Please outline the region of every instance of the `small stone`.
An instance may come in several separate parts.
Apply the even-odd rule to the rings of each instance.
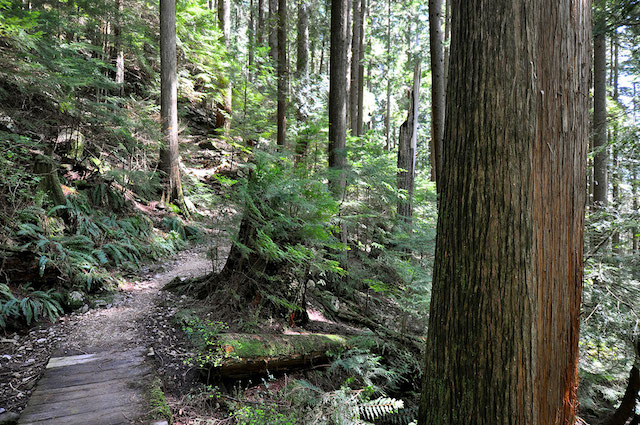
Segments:
[[[80,310],[81,313],[85,313],[88,312],[89,308],[90,307],[86,304],[84,304]]]
[[[32,358],[27,360],[26,360],[24,364],[26,366],[30,365],[35,363],[36,361],[36,360]]]
[[[154,350],[151,346],[151,348],[149,348],[149,350],[147,354],[147,356],[154,356],[155,354]]]
[[[84,295],[82,292],[78,291],[71,291],[67,296],[67,303],[70,308],[75,309],[79,308],[84,305],[85,299]]]
[[[2,358],[6,360],[11,360],[12,356],[10,355],[7,354],[0,356],[0,358]]]
[[[113,307],[113,304],[108,304],[104,307],[107,309],[109,309]]]
[[[37,344],[41,344],[46,342],[48,340],[45,338],[40,338],[35,341]]]

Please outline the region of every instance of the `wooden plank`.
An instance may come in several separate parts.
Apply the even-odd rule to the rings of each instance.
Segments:
[[[45,419],[37,420],[24,418],[19,421],[18,425],[109,425],[121,425],[134,423],[141,415],[139,406],[127,406],[107,409],[100,411],[84,413],[75,415],[71,415],[61,418]]]
[[[101,395],[131,390],[131,383],[127,380],[114,380],[103,382],[90,384],[67,388],[65,391],[60,391],[60,389],[38,390],[34,393],[29,401],[29,406],[69,400],[76,400]]]
[[[127,358],[123,359],[103,359],[94,361],[94,362],[56,368],[47,370],[45,377],[55,377],[77,375],[87,373],[99,374],[105,371],[113,370],[123,368],[130,368],[138,365],[142,365],[145,360],[141,358]]]
[[[38,387],[50,389],[56,388],[59,389],[94,383],[109,381],[116,379],[122,379],[133,378],[150,373],[151,369],[148,365],[140,365],[132,368],[126,368],[103,371],[99,373],[84,373],[72,375],[54,376],[45,375],[38,384]]]
[[[52,357],[47,364],[46,369],[61,367],[80,364],[84,363],[93,362],[99,359],[95,354],[87,354],[83,355],[62,357]]]
[[[102,394],[95,396],[82,399],[68,400],[59,401],[38,405],[29,405],[23,413],[25,420],[34,421],[62,418],[69,416],[104,411],[120,407],[129,407],[141,404],[141,396],[137,395],[131,391],[108,394]]]

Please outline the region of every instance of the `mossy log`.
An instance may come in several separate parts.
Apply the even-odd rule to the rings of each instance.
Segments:
[[[218,341],[223,350],[229,357],[223,360],[222,365],[216,369],[220,377],[237,379],[246,378],[258,374],[298,370],[317,366],[327,363],[329,352],[339,352],[356,347],[370,347],[376,344],[376,338],[372,336],[347,336],[331,334],[305,334],[283,335],[253,334],[242,334],[230,333],[220,335]]]

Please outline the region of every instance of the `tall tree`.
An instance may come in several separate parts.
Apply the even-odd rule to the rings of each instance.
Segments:
[[[298,5],[297,39],[296,78],[304,78],[308,76],[309,68],[309,5],[307,0],[299,0]]]
[[[618,124],[614,123],[612,131],[613,158],[612,171],[612,196],[615,212],[620,211],[620,171],[618,143]],[[619,80],[619,41],[616,29],[612,38],[612,50],[611,54],[612,66],[612,77],[613,101],[617,104],[619,100],[619,90],[618,86]],[[615,252],[620,253],[620,232],[615,228],[612,237],[612,244]]]
[[[367,3],[367,0],[361,0],[360,9],[360,30],[358,68],[358,84],[357,107],[356,136],[361,136],[363,133],[364,111],[364,62],[365,58],[364,41],[366,34]]]
[[[219,106],[219,110],[217,118],[217,126],[224,129],[225,135],[230,130],[230,117],[232,110],[232,90],[229,77],[223,80],[223,87],[221,87],[223,97],[222,102]],[[229,47],[231,31],[230,0],[217,0],[218,11],[218,25],[223,34],[223,40],[228,53]]]
[[[347,124],[346,120],[347,96],[347,31],[348,0],[332,0],[331,5],[330,62],[330,80],[328,112],[329,116],[329,129],[328,164],[331,173],[329,183],[330,189],[336,198],[341,197],[346,186],[346,178],[345,174],[346,164],[346,134]]]
[[[415,165],[417,150],[417,139],[419,103],[420,74],[421,68],[419,60],[415,65],[413,81],[413,88],[409,92],[409,107],[407,119],[400,127],[398,145],[398,158],[397,165],[400,171],[398,173],[398,189],[405,190],[407,194],[406,198],[398,201],[397,210],[399,216],[401,217],[410,225],[412,221],[413,211],[413,200],[415,176]]]
[[[277,144],[280,146],[286,146],[286,111],[287,107],[288,77],[287,39],[287,4],[286,0],[278,0],[278,25],[277,29],[278,47],[278,55],[277,74],[278,78],[277,89]]]
[[[359,74],[360,63],[361,33],[362,29],[361,24],[361,14],[360,10],[361,0],[352,0],[353,25],[352,28],[351,58],[349,105],[350,111],[350,115],[349,113],[351,134],[356,136],[358,123],[358,96],[360,87]]]
[[[165,200],[173,202],[183,206],[184,202],[179,167],[178,130],[177,95],[177,68],[176,45],[176,0],[161,0],[160,5],[161,80],[161,116],[163,139],[163,146],[160,151],[160,160],[159,167],[166,175],[165,191],[163,196]]]
[[[391,0],[387,0],[387,23],[386,52],[386,76],[387,80],[386,93],[386,99],[385,130],[385,149],[389,151],[391,142],[390,138],[391,114],[391,46]]]
[[[277,67],[278,59],[278,37],[277,35],[278,19],[277,15],[278,3],[279,0],[268,0],[269,9],[268,12],[268,33],[269,53],[275,67]]]
[[[575,422],[579,324],[581,293],[586,151],[589,113],[587,97],[590,69],[590,2],[569,0],[457,0],[452,3],[452,38],[446,111],[444,165],[442,172],[433,285],[426,353],[426,369],[418,424],[565,425]]]
[[[444,140],[445,108],[445,81],[444,54],[442,24],[443,0],[429,0],[429,11],[430,45],[432,85],[432,100],[431,105],[432,109],[431,124],[432,135],[431,140],[431,150],[432,180],[436,181],[436,186],[440,191],[441,185],[441,179],[438,178],[442,170],[443,164],[442,156]]]
[[[606,23],[604,12],[604,7],[606,0],[597,0],[598,9],[596,9],[594,24],[593,46],[594,92],[593,139],[593,147],[595,151],[593,177],[593,203],[596,208],[601,208],[608,205],[608,165],[609,159],[607,143],[607,113],[606,100],[607,96],[606,87],[607,68]]]
[[[115,82],[120,96],[124,95],[124,85],[125,71],[124,54],[122,38],[123,5],[123,0],[116,0],[117,14],[114,26],[114,37],[115,69]]]

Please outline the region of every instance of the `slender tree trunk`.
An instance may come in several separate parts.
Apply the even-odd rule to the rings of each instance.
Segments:
[[[364,45],[364,41],[366,34],[367,2],[367,0],[361,0],[360,9],[360,19],[359,17],[360,28],[358,66],[358,82],[357,109],[356,131],[355,135],[360,137],[363,133],[364,111],[364,62],[365,58]]]
[[[403,218],[405,222],[411,225],[413,213],[413,201],[415,174],[415,163],[417,148],[417,135],[419,100],[420,74],[420,62],[415,64],[414,74],[413,87],[409,94],[409,109],[406,121],[400,126],[398,144],[398,159],[397,166],[401,171],[398,172],[397,185],[399,190],[404,190],[407,194],[406,199],[402,199],[398,201],[397,210],[398,215]]]
[[[114,35],[115,57],[115,82],[118,87],[118,95],[122,96],[124,93],[125,65],[124,60],[124,55],[122,39],[122,29],[123,7],[123,0],[116,0],[117,12],[116,24],[114,26]]]
[[[442,172],[443,162],[444,127],[445,121],[445,81],[442,21],[443,4],[442,0],[429,0],[430,53],[431,57],[432,93],[432,100],[431,104],[432,108],[431,126],[432,132],[431,152],[432,168],[432,180],[436,182],[436,186],[440,192],[442,183],[438,175]]]
[[[638,193],[637,170],[637,165],[633,164],[632,179],[631,185],[632,189],[632,213],[637,214],[639,206],[638,199]],[[632,240],[632,248],[634,254],[638,251],[639,247],[638,240],[638,228],[634,226],[631,230],[632,234],[631,236]]]
[[[388,152],[390,149],[390,130],[391,122],[390,118],[391,110],[390,104],[391,96],[391,29],[391,0],[387,0],[387,49],[387,57],[386,61],[387,67],[387,71],[386,104],[385,127],[385,135],[386,141],[385,148]]]
[[[328,162],[330,173],[329,186],[334,196],[339,199],[342,195],[346,186],[345,168],[347,164],[346,159],[346,134],[347,124],[346,120],[347,98],[347,30],[348,0],[331,0],[331,20],[330,67],[329,112],[329,131]]]
[[[361,19],[360,6],[361,0],[352,0],[353,26],[351,44],[351,59],[349,105],[350,111],[350,127],[352,135],[357,135],[358,117],[358,99],[360,84],[359,79],[361,36]]]
[[[174,202],[183,208],[184,204],[179,167],[178,132],[177,87],[176,29],[176,0],[160,0],[160,16],[161,68],[161,116],[163,139],[163,146],[160,151],[159,169],[165,173],[165,193],[163,197],[166,201]]]
[[[216,119],[218,128],[222,128],[226,136],[230,129],[230,116],[232,112],[232,89],[229,79],[226,79],[223,88],[222,86],[223,98],[222,103],[218,107],[218,111]],[[219,29],[222,31],[224,44],[228,53],[229,49],[231,28],[230,3],[230,0],[218,0],[217,4],[218,20]]]
[[[617,122],[614,122],[612,132],[613,138],[612,142],[613,158],[613,164],[612,195],[614,206],[617,215],[620,210],[620,175],[618,153],[618,127]],[[619,60],[618,56],[619,52],[619,44],[617,35],[616,33],[612,39],[613,46],[612,57],[612,76],[613,100],[617,103],[619,99],[618,82],[619,75],[618,74]],[[614,252],[619,253],[621,252],[620,239],[620,233],[616,228],[612,236],[612,243]],[[614,226],[618,227],[618,224],[614,222]]]
[[[296,77],[300,79],[308,77],[309,49],[309,6],[306,0],[299,0],[298,7],[297,38],[297,49],[296,72]]]
[[[426,352],[426,368],[418,425],[486,424],[497,425],[569,425],[575,422],[579,325],[582,277],[586,151],[589,129],[588,87],[590,71],[590,3],[567,0],[456,0],[452,5],[451,73],[447,92],[444,164],[442,172],[433,284]]]
[[[277,67],[278,61],[278,39],[277,34],[278,20],[277,16],[278,0],[269,0],[268,34],[269,46],[270,48],[269,53],[273,61],[273,65]]]
[[[264,43],[264,33],[265,29],[264,16],[264,0],[258,0],[258,16],[256,33],[257,45],[262,47]]]
[[[297,49],[296,76],[299,82],[302,81],[304,85],[309,83],[307,81],[309,70],[309,5],[306,0],[299,0],[298,7],[297,38]],[[296,156],[295,160],[297,165],[306,155],[309,141],[304,131],[298,133],[298,139],[296,145]],[[303,100],[298,97],[297,106],[297,119],[300,124],[306,122],[307,116],[304,110]]]
[[[606,78],[607,70],[606,61],[607,53],[605,33],[605,23],[601,17],[594,25],[594,50],[593,54],[594,68],[594,93],[593,142],[595,152],[594,161],[594,177],[593,200],[594,208],[601,208],[608,205],[608,174],[607,169],[609,161],[607,143],[607,116],[606,99],[607,95],[606,86]],[[601,14],[598,16],[605,16]]]
[[[451,24],[451,4],[452,0],[445,0],[445,21],[444,44],[444,80],[445,94],[448,80],[449,64],[449,47]]]
[[[287,5],[286,0],[278,0],[278,26],[277,30],[278,42],[278,60],[277,113],[277,144],[282,147],[286,147],[286,111],[287,107],[288,77],[287,41],[286,37],[287,25]]]
[[[248,78],[250,82],[252,79],[255,51],[255,21],[254,0],[250,0],[250,8],[248,26],[247,32],[248,44]]]

